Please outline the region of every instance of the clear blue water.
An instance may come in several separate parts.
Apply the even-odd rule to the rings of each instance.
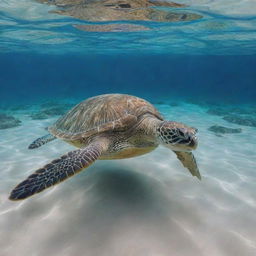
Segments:
[[[103,22],[103,24],[122,23],[145,25],[152,30],[137,32],[86,32],[74,28],[73,24],[99,24],[50,13],[54,7],[27,0],[19,1],[0,1],[0,24],[1,28],[0,45],[0,64],[1,102],[24,101],[35,101],[49,97],[69,96],[83,98],[97,94],[109,92],[125,92],[149,98],[156,96],[162,97],[201,98],[217,101],[236,102],[255,102],[255,94],[256,31],[256,8],[254,0],[242,2],[234,0],[226,1],[179,1],[191,5],[185,8],[175,9],[176,12],[190,12],[200,14],[204,18],[190,22],[117,22]],[[25,90],[31,91],[29,96]]]
[[[1,56],[0,98],[1,104],[30,103],[35,103],[39,100],[54,98],[75,98],[82,99],[99,94],[116,92],[133,94],[153,100],[175,99],[206,101],[222,104],[235,103],[255,103],[256,95],[255,85],[256,81],[255,73],[256,59],[255,55],[221,56],[203,56],[169,55],[144,56],[140,55],[124,56],[115,54],[111,56],[101,55],[91,55],[81,56],[68,54],[55,56],[29,53],[8,53]]]
[[[0,159],[1,163],[0,208],[0,256],[46,255],[65,256],[195,256],[256,256],[255,226],[256,194],[255,152],[256,130],[256,0],[218,0],[180,0],[190,6],[174,11],[181,12],[186,11],[203,15],[202,19],[189,22],[158,22],[126,21],[104,22],[104,24],[127,23],[146,26],[152,30],[136,32],[87,32],[76,29],[73,25],[97,24],[51,13],[55,7],[37,3],[31,0],[0,0]],[[35,139],[46,134],[45,128],[51,125],[60,115],[74,104],[89,97],[106,93],[122,93],[135,95],[151,101],[167,120],[175,120],[198,128],[199,146],[195,154],[202,177],[201,183],[191,177],[170,151],[160,148],[149,154],[133,159],[110,161],[98,161],[88,170],[57,186],[21,202],[11,202],[8,197],[12,188],[37,169],[74,148],[60,140],[56,140],[36,150],[28,150],[28,145]],[[12,116],[20,121],[14,128],[4,128],[4,115]],[[211,131],[211,126],[220,126],[236,130],[236,134]],[[57,113],[45,114],[46,109]]]

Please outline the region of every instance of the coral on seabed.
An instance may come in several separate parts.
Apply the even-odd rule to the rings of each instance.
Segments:
[[[231,123],[233,123],[246,126],[256,127],[256,118],[246,116],[242,117],[244,116],[232,115],[233,114],[225,116],[224,115],[223,119]]]
[[[49,103],[45,103],[40,106],[43,107],[40,111],[33,113],[29,116],[34,120],[39,120],[46,119],[53,116],[62,115],[66,113],[73,105],[74,104],[67,104]]]
[[[234,133],[241,133],[242,131],[242,129],[240,128],[230,128],[222,126],[216,125],[214,125],[210,127],[209,126],[208,130],[213,132],[217,134],[221,134]]]
[[[5,113],[0,113],[0,129],[4,129],[20,126],[21,122],[21,121],[17,119],[12,116],[4,114]]]

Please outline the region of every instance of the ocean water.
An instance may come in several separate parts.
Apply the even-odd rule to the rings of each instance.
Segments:
[[[146,26],[150,30],[140,31],[88,32],[76,29],[74,25],[102,24],[52,13],[57,8],[30,0],[1,0],[0,5],[0,171],[1,176],[0,197],[0,256],[52,256],[237,256],[256,256],[256,169],[256,2],[252,0],[193,0],[182,0],[177,2],[189,5],[174,11],[195,13],[202,16],[199,20],[172,22],[134,21],[103,22],[103,24],[127,24]],[[22,201],[10,201],[8,197],[13,188],[36,170],[67,152],[74,150],[72,146],[60,140],[55,140],[37,149],[29,150],[28,145],[37,138],[47,133],[45,129],[76,104],[87,98],[106,93],[124,93],[141,97],[151,102],[162,114],[166,120],[173,120],[198,128],[199,146],[194,152],[202,178],[201,182],[194,178],[182,165],[171,150],[161,146],[149,154],[130,159],[97,161],[89,168],[60,184]]]

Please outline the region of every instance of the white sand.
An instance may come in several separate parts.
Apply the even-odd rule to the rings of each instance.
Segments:
[[[256,256],[256,219],[255,215],[256,205],[255,193],[256,189],[255,152],[256,128],[242,127],[242,134],[232,134],[219,137],[206,130],[210,126],[216,124],[232,127],[240,127],[226,122],[219,117],[205,114],[205,109],[193,105],[185,104],[178,107],[172,107],[165,105],[158,106],[168,119],[174,119],[195,126],[199,129],[200,146],[195,153],[203,178],[201,182],[191,176],[182,166],[171,151],[160,147],[152,153],[136,158],[117,161],[98,161],[87,170],[57,186],[21,202],[12,202],[7,199],[11,189],[33,171],[62,154],[73,148],[61,141],[54,141],[36,150],[27,150],[28,144],[38,137],[45,134],[44,127],[55,120],[34,121],[25,115],[21,116],[23,123],[20,127],[0,131],[1,182],[0,191],[0,256],[7,256],[82,256],[237,256]]]

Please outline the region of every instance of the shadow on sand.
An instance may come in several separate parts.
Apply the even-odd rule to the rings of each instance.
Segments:
[[[171,251],[177,253],[174,255],[201,255],[190,236],[181,227],[176,218],[189,214],[187,208],[178,201],[170,199],[169,194],[173,191],[158,180],[150,176],[123,168],[111,167],[99,168],[95,165],[89,170],[56,189],[39,197],[33,199],[23,204],[19,212],[13,212],[11,218],[16,219],[23,225],[23,229],[29,227],[23,238],[30,244],[30,251],[35,252],[39,255],[69,255],[104,256],[127,255],[136,256],[156,255],[169,256]],[[13,228],[19,224],[15,221],[10,224]]]
[[[162,255],[169,255],[168,252],[173,251],[180,251],[182,255],[193,252],[200,256],[199,251],[188,236],[172,218],[172,213],[177,216],[183,212],[189,212],[178,202],[172,201],[166,196],[167,190],[166,186],[156,179],[146,175],[126,169],[112,168],[108,167],[100,170],[92,170],[79,181],[79,190],[83,188],[84,197],[78,201],[78,207],[75,202],[66,202],[69,206],[65,206],[67,213],[63,222],[53,235],[51,239],[53,248],[56,244],[64,243],[73,244],[72,255],[80,255],[86,250],[90,256],[95,255],[155,255],[151,253],[162,253]],[[86,192],[85,185],[91,187]],[[60,232],[61,238],[56,234]],[[168,189],[168,193],[171,193],[171,189]],[[186,240],[186,246],[182,241]]]

